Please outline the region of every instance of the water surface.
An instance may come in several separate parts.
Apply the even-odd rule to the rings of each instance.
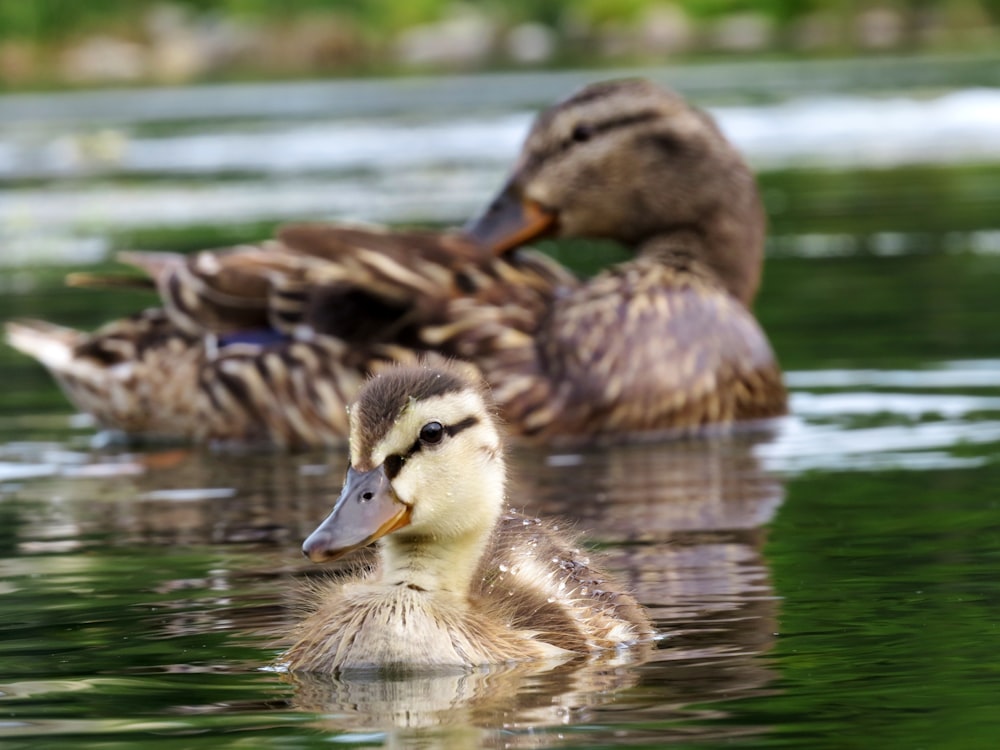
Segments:
[[[594,747],[860,747],[993,748],[1000,739],[1000,660],[998,652],[1000,537],[1000,229],[994,208],[1000,196],[992,91],[984,78],[895,80],[864,88],[854,68],[812,70],[827,88],[792,86],[795,71],[785,67],[766,96],[742,97],[692,73],[682,78],[717,114],[757,164],[773,228],[758,314],[788,372],[792,412],[769,432],[578,452],[514,449],[511,503],[526,511],[562,516],[649,607],[662,638],[647,649],[602,660],[569,662],[532,674],[509,669],[404,680],[299,680],[274,670],[275,636],[293,622],[297,583],[317,572],[297,551],[302,539],[328,511],[346,467],[342,451],[288,455],[101,443],[37,367],[4,348],[0,421],[0,741],[4,747]],[[183,249],[262,236],[278,220],[307,215],[430,223],[459,220],[496,186],[537,99],[549,98],[547,78],[538,90],[465,120],[363,107],[363,102],[394,100],[376,86],[354,112],[244,113],[222,120],[195,113],[167,123],[163,114],[71,117],[59,96],[15,104],[49,108],[34,136],[14,114],[0,117],[8,137],[0,162],[4,258],[57,263],[8,266],[0,276],[0,318],[29,314],[87,327],[153,302],[141,294],[115,296],[61,287],[67,268],[130,244]],[[605,247],[548,247],[584,273],[620,255]],[[908,134],[893,135],[891,112],[904,112]],[[289,86],[289,102],[309,101]]]

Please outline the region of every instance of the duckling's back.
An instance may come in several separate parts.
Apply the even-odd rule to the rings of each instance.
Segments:
[[[538,640],[569,652],[588,653],[627,646],[652,636],[654,629],[643,607],[610,576],[591,562],[591,554],[581,548],[554,522],[510,512],[501,517],[481,566],[480,585],[473,595],[479,606],[504,612],[512,627],[533,632]]]

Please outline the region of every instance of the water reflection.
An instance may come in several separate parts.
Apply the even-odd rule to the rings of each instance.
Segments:
[[[537,731],[593,721],[595,708],[615,702],[639,682],[639,674],[630,666],[644,659],[642,652],[595,660],[580,659],[539,669],[538,665],[488,669],[469,672],[403,678],[367,677],[342,679],[321,675],[287,675],[296,688],[295,707],[324,715],[317,725],[325,731],[361,733],[385,733],[387,747],[461,748],[485,746],[532,747],[550,744]]]
[[[766,536],[761,526],[770,521],[784,498],[781,478],[764,470],[755,456],[771,435],[736,436],[547,454],[513,449],[511,504],[527,512],[560,517],[587,543],[600,547],[608,565],[650,609],[663,639],[638,650],[597,659],[395,680],[272,674],[274,702],[306,716],[319,732],[383,739],[389,747],[549,746],[584,724],[591,740],[646,736],[640,725],[654,715],[658,725],[649,738],[669,738],[676,722],[676,739],[707,733],[727,736],[749,730],[706,719],[726,716],[713,702],[764,693],[774,678],[765,656],[773,646],[778,606],[761,548]],[[182,644],[210,636],[255,643],[252,659],[238,668],[260,669],[279,653],[272,636],[287,629],[295,617],[290,593],[304,576],[328,574],[326,569],[304,563],[297,546],[331,507],[347,465],[343,453],[286,455],[179,450],[120,452],[53,451],[51,445],[36,457],[73,470],[0,488],[17,501],[17,560],[64,560],[71,565],[88,559],[87,552],[121,546],[145,549],[146,562],[160,570],[145,582],[151,603],[136,626],[154,649],[138,666],[124,661],[119,670],[179,675],[233,670],[217,657],[190,659]],[[236,702],[203,703],[185,701],[167,712],[226,714]],[[208,549],[210,561],[194,566],[183,560],[200,555]],[[19,458],[30,461],[30,449],[22,443]]]
[[[914,737],[995,741],[995,662],[986,633],[997,623],[995,494],[1000,405],[996,294],[998,235],[995,212],[998,92],[971,89],[942,96],[949,88],[994,82],[995,63],[969,60],[984,73],[959,80],[938,60],[885,60],[919,90],[907,101],[870,94],[897,84],[838,60],[819,64],[849,71],[836,78],[801,64],[670,69],[668,82],[699,94],[764,170],[795,163],[836,164],[982,158],[989,164],[941,169],[765,172],[760,176],[776,232],[760,314],[787,366],[793,413],[779,438],[737,438],[548,455],[515,451],[512,502],[528,511],[559,514],[602,551],[650,608],[664,637],[638,664],[565,663],[544,671],[368,684],[292,678],[260,669],[278,653],[265,633],[287,627],[292,617],[286,593],[301,578],[321,571],[302,562],[297,545],[328,511],[345,469],[340,455],[283,456],[158,450],[92,450],[84,434],[68,437],[64,418],[0,418],[0,635],[1,742],[68,746],[146,743],[275,746],[329,742],[406,746],[695,744],[772,732],[761,744],[913,744]],[[223,103],[216,88],[4,98],[0,151],[2,263],[71,257],[93,261],[137,240],[107,237],[111,229],[329,215],[396,221],[461,221],[496,182],[511,149],[532,110],[583,82],[548,78],[538,87],[468,78],[451,111],[465,119],[440,121],[445,102],[412,83],[359,96],[321,96],[326,87],[229,87]],[[0,276],[5,315],[44,314],[93,324],[130,307],[74,293],[16,268]],[[6,365],[8,414],[66,408],[46,379],[13,357]],[[435,141],[419,153],[344,151],[337,138],[364,135],[396,144],[406,130]],[[233,143],[209,165],[199,145]],[[785,490],[775,472],[789,476],[790,500],[771,524]],[[164,127],[160,119],[200,119],[214,112],[220,119]],[[811,98],[828,91],[858,93],[857,98]],[[466,139],[473,135],[489,148],[476,156]],[[319,146],[318,162],[300,155]]]
[[[559,727],[636,721],[654,705],[660,720],[690,721],[702,712],[688,707],[763,690],[773,677],[761,657],[770,649],[776,627],[777,605],[761,550],[764,535],[759,527],[771,518],[783,499],[781,480],[761,470],[753,449],[765,437],[747,437],[633,446],[555,455],[515,452],[513,497],[527,512],[562,516],[588,540],[604,546],[610,568],[625,579],[651,611],[664,638],[654,647],[604,660],[577,660],[537,671],[537,667],[392,680],[286,675],[296,687],[295,706],[323,714],[322,727],[342,732],[385,732],[388,747],[538,746],[551,744]],[[690,727],[678,731],[678,736],[692,736]],[[646,679],[656,681],[655,690],[643,685]]]
[[[520,669],[397,679],[345,680],[328,676],[304,675],[289,677],[296,690],[293,706],[318,714],[314,725],[323,733],[336,733],[344,739],[366,736],[384,739],[386,747],[457,748],[478,747],[545,747],[560,744],[564,733],[579,733],[585,725],[588,743],[634,743],[645,736],[662,742],[737,736],[767,732],[767,726],[745,727],[718,721],[728,716],[723,708],[711,708],[713,702],[768,694],[766,685],[774,676],[765,669],[749,670],[736,659],[712,661],[706,659],[641,666],[629,663],[616,665],[603,662],[565,664],[539,674],[526,674]]]
[[[783,498],[781,478],[762,469],[756,454],[756,446],[772,442],[769,436],[746,435],[723,438],[645,445],[619,446],[606,450],[559,455],[518,454],[518,481],[532,483],[530,512],[566,517],[589,539],[613,545],[607,552],[615,568],[625,571],[641,601],[652,608],[657,619],[686,618],[693,608],[701,612],[725,610],[768,595],[770,588],[760,550],[763,540],[762,526],[772,518]]]
[[[0,109],[0,183],[7,189],[0,210],[1,264],[15,265],[45,262],[96,262],[140,232],[205,228],[322,217],[390,223],[461,223],[482,206],[512,160],[537,108],[567,95],[585,82],[610,77],[606,70],[569,74],[286,84],[252,87],[246,85],[6,96]],[[833,68],[820,88],[801,74],[800,65],[767,67],[767,78],[750,77],[742,65],[711,73],[712,82],[696,80],[712,71],[704,66],[639,71],[708,105],[725,133],[760,171],[772,217],[810,218],[808,193],[817,191],[816,168],[872,174],[895,168],[936,165],[943,176],[900,176],[901,196],[864,178],[848,177],[846,221],[831,232],[831,196],[824,190],[811,227],[795,223],[792,237],[777,238],[778,249],[806,253],[855,252],[860,205],[875,205],[881,214],[901,204],[905,227],[921,222],[912,215],[913,195],[934,195],[933,204],[972,203],[990,189],[977,181],[972,164],[995,164],[1000,155],[1000,92],[975,84],[982,75],[956,77],[951,86],[913,91],[830,93],[872,78],[845,61],[827,61]],[[956,242],[995,250],[994,224],[988,210],[974,210],[954,225],[952,217],[935,231],[986,230]],[[892,253],[921,248],[928,238],[900,231],[883,215],[862,227],[883,233],[875,243]],[[909,60],[895,72],[907,76],[922,65],[938,87],[944,61]],[[955,179],[959,164],[967,166],[966,190]],[[787,185],[786,169],[806,177]],[[760,84],[768,90],[762,98],[749,93]]]

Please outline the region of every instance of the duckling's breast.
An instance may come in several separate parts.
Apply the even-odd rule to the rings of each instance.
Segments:
[[[511,631],[504,623],[491,621],[473,610],[460,597],[401,585],[357,584],[344,586],[339,596],[329,600],[299,627],[299,640],[286,653],[282,661],[293,671],[410,670],[462,668],[552,656],[544,644],[534,643],[529,636]]]

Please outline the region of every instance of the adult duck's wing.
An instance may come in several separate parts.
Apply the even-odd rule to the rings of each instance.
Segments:
[[[140,268],[152,278],[169,317],[179,329],[193,335],[207,333],[224,334],[255,329],[272,328],[273,308],[280,301],[276,290],[294,287],[303,273],[302,262],[278,242],[271,241],[262,244],[203,251],[190,255],[153,252],[124,252],[117,255],[120,261]]]
[[[193,335],[207,332],[222,334],[265,328],[291,334],[305,326],[313,332],[355,342],[414,342],[416,326],[433,321],[440,322],[444,306],[451,297],[462,293],[461,268],[490,261],[473,244],[457,233],[425,231],[398,231],[324,224],[296,224],[280,228],[275,239],[261,244],[202,251],[188,256],[166,253],[129,252],[120,254],[121,261],[143,268],[154,281],[170,318],[181,329]]]
[[[533,434],[624,435],[641,431],[691,431],[709,424],[784,415],[786,396],[777,362],[765,335],[749,310],[716,283],[660,265],[655,259],[639,259],[608,270],[554,302],[549,315],[540,324],[529,352],[520,353],[525,361],[516,362],[513,357],[495,357],[481,365],[488,379],[506,384],[493,392],[509,418]],[[506,378],[513,361],[520,378]]]
[[[785,391],[775,357],[762,330],[746,307],[711,280],[678,272],[651,259],[639,259],[608,270],[583,284],[551,277],[549,286],[541,285],[531,295],[521,288],[518,304],[479,304],[475,298],[458,298],[451,303],[452,322],[445,329],[460,354],[475,362],[493,387],[493,395],[509,423],[525,435],[589,437],[677,431],[689,432],[711,423],[771,417],[785,413]]]
[[[298,224],[282,228],[278,235],[280,243],[298,258],[305,268],[297,295],[279,290],[275,293],[283,299],[282,325],[304,324],[317,333],[360,344],[375,342],[419,346],[421,327],[443,321],[448,300],[463,293],[461,278],[463,270],[491,260],[464,236],[451,232],[429,231],[396,231],[322,224]]]
[[[346,434],[346,408],[364,377],[390,362],[412,362],[435,353],[477,361],[500,350],[521,352],[561,286],[576,281],[556,263],[541,256],[518,253],[499,258],[483,254],[460,235],[437,232],[398,232],[308,224],[287,227],[271,242],[192,255],[129,253],[122,258],[148,272],[163,299],[165,307],[108,324],[94,333],[81,333],[34,322],[17,324],[7,330],[12,344],[43,362],[79,409],[93,414],[102,425],[131,433],[200,440],[264,441],[284,445],[316,445],[337,442]],[[103,279],[91,276],[85,283],[101,283]]]

